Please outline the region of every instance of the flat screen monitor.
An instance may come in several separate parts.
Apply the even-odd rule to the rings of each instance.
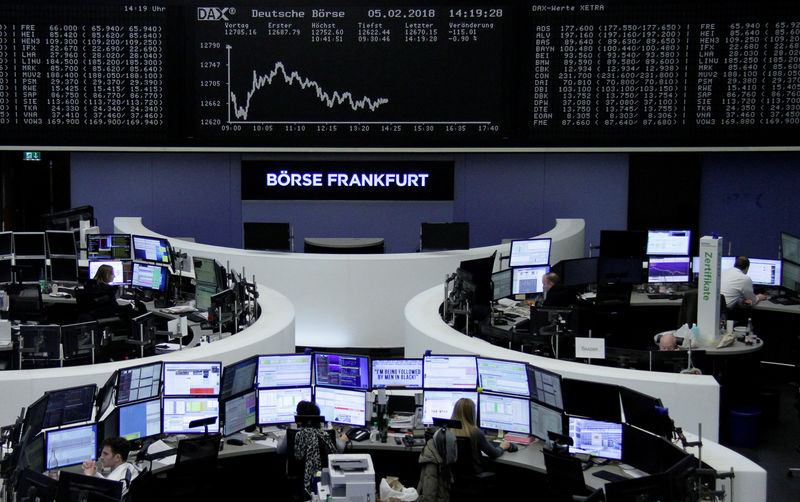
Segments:
[[[508,297],[512,295],[512,269],[508,269],[493,273],[491,277],[493,290],[493,294],[492,299],[495,301]]]
[[[98,446],[106,439],[110,437],[115,437],[119,436],[119,408],[114,408],[111,412],[106,415],[102,420],[98,421],[97,438],[98,436]],[[98,452],[98,456],[102,450],[102,446]]]
[[[134,259],[152,262],[167,265],[171,264],[170,253],[170,248],[168,240],[156,237],[132,236],[133,252]]]
[[[312,355],[308,354],[285,354],[281,355],[263,355],[258,357],[257,380],[257,385],[259,388],[282,387],[297,387],[310,386],[312,382]]]
[[[221,375],[221,362],[164,362],[164,387],[163,391],[165,396],[179,396],[218,395],[220,391]]]
[[[568,435],[573,441],[573,445],[569,446],[569,454],[585,454],[596,457],[614,460],[621,460],[623,448],[623,436],[621,423],[602,421],[570,416],[568,416]]]
[[[18,466],[22,468],[27,468],[39,473],[44,472],[45,468],[45,435],[41,434],[26,442],[23,447],[19,460]]]
[[[114,371],[103,386],[99,390],[96,399],[97,408],[98,408],[96,416],[100,419],[102,417],[109,406],[113,401],[115,393],[118,371]]]
[[[48,252],[48,257],[57,256],[77,256],[77,252],[75,242],[75,234],[71,231],[58,231],[50,230],[45,232]]]
[[[163,291],[166,289],[169,276],[169,268],[164,266],[156,265],[148,265],[135,262],[133,264],[131,279],[131,286],[140,287],[153,290]]]
[[[781,232],[781,253],[782,259],[790,261],[796,264],[800,264],[800,237],[795,236],[786,232]],[[0,254],[2,254],[1,250]]]
[[[132,260],[131,241],[131,236],[128,234],[89,234],[87,237],[87,258],[90,260],[96,259],[103,260]]]
[[[336,423],[362,427],[366,425],[366,391],[360,390],[353,390],[336,388],[316,387],[314,392],[315,396],[315,402],[320,410],[320,415],[325,417],[326,422]]]
[[[782,269],[781,284],[784,288],[800,293],[800,265],[787,261],[782,261]]]
[[[563,412],[549,407],[535,401],[530,401],[530,410],[531,432],[532,435],[544,441],[549,441],[548,431],[563,435]]]
[[[205,427],[189,427],[190,423],[197,420],[213,417],[217,418],[216,422],[208,426],[208,433],[219,433],[219,401],[217,397],[164,397],[163,402],[163,421],[162,432],[168,434],[204,433]]]
[[[0,284],[8,284],[13,282],[12,267],[12,258],[8,257],[9,258],[0,258]]]
[[[68,471],[64,471],[59,474],[58,489],[58,502],[69,501],[104,501],[109,502],[123,499],[122,494],[122,484],[121,482],[96,476],[88,476],[78,473]]]
[[[229,436],[245,429],[256,425],[257,413],[257,408],[256,391],[252,390],[243,394],[222,401],[223,425],[223,436]]]
[[[500,430],[525,434],[531,434],[529,399],[482,393],[479,394],[478,413],[479,427],[483,428]]]
[[[510,248],[509,267],[524,267],[549,264],[551,242],[551,238],[543,238],[539,239],[517,240],[511,241]]]
[[[550,267],[546,265],[544,266],[521,267],[513,269],[512,286],[512,294],[534,294],[543,293],[543,277],[550,271]]]
[[[97,388],[96,384],[87,385],[51,391],[47,392],[47,404],[44,419],[43,428],[58,427],[69,424],[88,421],[92,419],[92,414],[94,406],[94,401]]]
[[[600,241],[600,258],[643,258],[646,256],[647,240],[648,235],[646,231],[610,230],[601,230]]]
[[[752,280],[753,284],[777,287],[781,285],[781,260],[776,260],[756,258],[749,258],[750,264],[747,274]]]
[[[668,410],[664,408],[660,399],[624,387],[620,387],[620,395],[625,423],[638,427],[659,436],[666,437],[670,437],[673,429],[671,421],[668,414]]]
[[[477,364],[475,356],[455,355],[432,355],[424,357],[423,366],[423,387],[427,389],[454,389],[473,390],[477,388]]]
[[[44,426],[45,415],[47,404],[48,394],[45,394],[27,408],[24,421],[23,436],[29,439],[32,438],[41,431]]]
[[[316,385],[366,390],[370,390],[370,361],[368,356],[341,354],[314,353],[314,369]]]
[[[463,398],[470,399],[475,403],[476,411],[478,408],[478,392],[444,390],[440,391],[432,390],[425,390],[423,393],[423,424],[428,425],[433,424],[433,419],[438,418],[451,419],[454,407],[457,401]]]
[[[16,268],[16,281],[24,283],[38,283],[46,279],[46,262],[45,258],[23,258],[15,257],[14,261],[14,265]]]
[[[49,279],[51,282],[66,283],[78,283],[78,262],[76,257],[52,257],[50,260],[49,272],[50,270]]]
[[[584,258],[565,260],[560,261],[560,273],[562,286],[570,287],[583,286],[597,283],[598,265],[598,257],[591,257],[589,258]]]
[[[116,402],[117,406],[141,400],[146,400],[160,396],[162,376],[162,362],[158,362],[145,365],[123,368],[119,370],[118,385],[116,396]]]
[[[558,409],[563,411],[564,407],[562,388],[562,378],[559,374],[545,370],[535,366],[527,365],[528,380],[531,399]]]
[[[39,502],[48,502],[55,501],[57,496],[58,491],[59,481],[43,473],[44,469],[43,463],[40,469],[36,470],[31,468],[22,468],[17,478],[17,483],[15,488],[17,495],[17,500],[27,500]]]
[[[484,391],[528,397],[529,397],[529,390],[528,377],[526,367],[526,363],[522,362],[477,357],[478,381],[478,387]]]
[[[648,269],[648,282],[652,283],[673,282],[671,283],[689,282],[690,278],[690,268],[691,260],[689,256],[659,257],[654,256],[649,258]]]
[[[97,434],[96,424],[92,423],[75,427],[46,431],[45,446],[46,459],[45,464],[46,469],[50,470],[83,463],[84,460],[96,458]]]
[[[720,262],[720,273],[724,271],[729,268],[733,267],[735,263],[735,257],[721,257]],[[692,272],[695,279],[699,274],[701,269],[700,256],[692,256]]]
[[[492,298],[491,277],[495,262],[496,251],[487,257],[461,261],[457,271],[461,277],[468,277],[474,289],[474,296],[472,300],[474,305],[485,305],[488,307]]]
[[[562,386],[564,398],[564,409],[566,414],[613,422],[621,422],[621,408],[619,391],[620,386],[593,381],[564,378],[562,382]]]
[[[13,232],[13,248],[15,256],[31,256],[46,257],[46,252],[45,236],[44,232]]]
[[[674,256],[688,256],[691,243],[691,230],[649,230],[647,238],[647,247],[646,249],[647,255]]]
[[[261,425],[271,424],[294,423],[297,404],[302,401],[312,401],[312,391],[310,386],[306,387],[291,387],[267,389],[259,389],[258,394],[258,423]]]
[[[122,406],[119,409],[119,436],[123,437],[128,440],[137,440],[155,436],[161,434],[162,419],[161,416],[161,402],[159,398]]]
[[[121,285],[131,285],[132,265],[130,261],[120,261],[118,260],[102,261],[89,260],[89,279],[94,278],[100,266],[105,265],[112,267],[114,274],[114,278],[109,284],[114,286]]]
[[[258,359],[253,357],[223,367],[220,395],[220,399],[224,400],[234,396],[253,389],[254,385],[257,367]]]
[[[598,284],[640,284],[644,282],[643,261],[641,258],[607,258],[601,255],[598,261]]]
[[[193,257],[193,262],[196,282],[217,285],[217,277],[215,260],[210,258]]]
[[[195,289],[195,307],[201,311],[208,311],[211,307],[211,298],[217,294],[217,288],[215,285],[202,283],[197,283]]]
[[[420,239],[421,251],[432,251],[462,249],[469,249],[469,222],[438,222],[436,223],[421,223]]]
[[[423,373],[423,363],[422,359],[374,359],[371,361],[372,367],[372,388],[384,388],[388,387],[403,388],[421,389],[423,384],[422,371]]]
[[[13,248],[12,243],[13,237],[12,232],[0,232],[0,256],[8,256],[13,254]]]

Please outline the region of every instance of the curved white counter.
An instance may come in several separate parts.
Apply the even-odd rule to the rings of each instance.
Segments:
[[[12,424],[19,414],[21,408],[30,405],[46,391],[94,383],[101,387],[114,371],[123,367],[139,365],[155,360],[176,361],[221,361],[223,366],[257,354],[294,353],[294,309],[288,299],[275,291],[259,285],[259,304],[261,308],[261,315],[255,323],[237,334],[215,342],[167,354],[131,360],[73,367],[4,371],[0,372],[0,393],[3,403],[0,409],[0,424]]]

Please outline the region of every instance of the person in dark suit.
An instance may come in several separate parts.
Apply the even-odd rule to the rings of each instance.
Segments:
[[[562,285],[560,277],[554,271],[544,275],[542,279],[544,292],[541,306],[566,307],[575,304],[576,298],[573,292]]]

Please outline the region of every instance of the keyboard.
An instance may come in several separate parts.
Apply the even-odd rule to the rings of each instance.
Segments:
[[[682,298],[682,295],[678,294],[649,294],[646,296],[650,299],[655,300],[660,299],[677,300]]]
[[[592,473],[593,476],[612,482],[621,481],[628,479],[624,476],[613,473],[609,471],[604,470],[600,470]]]
[[[774,304],[787,305],[796,305],[800,304],[797,300],[791,298],[785,297],[773,297],[768,300],[769,301]]]

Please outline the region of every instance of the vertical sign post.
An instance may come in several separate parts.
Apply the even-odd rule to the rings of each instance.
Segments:
[[[720,318],[720,266],[723,247],[723,241],[721,237],[705,236],[700,239],[699,251],[700,255],[700,268],[698,284],[698,303],[697,307],[699,338],[700,346],[706,346],[714,344],[719,334]]]

